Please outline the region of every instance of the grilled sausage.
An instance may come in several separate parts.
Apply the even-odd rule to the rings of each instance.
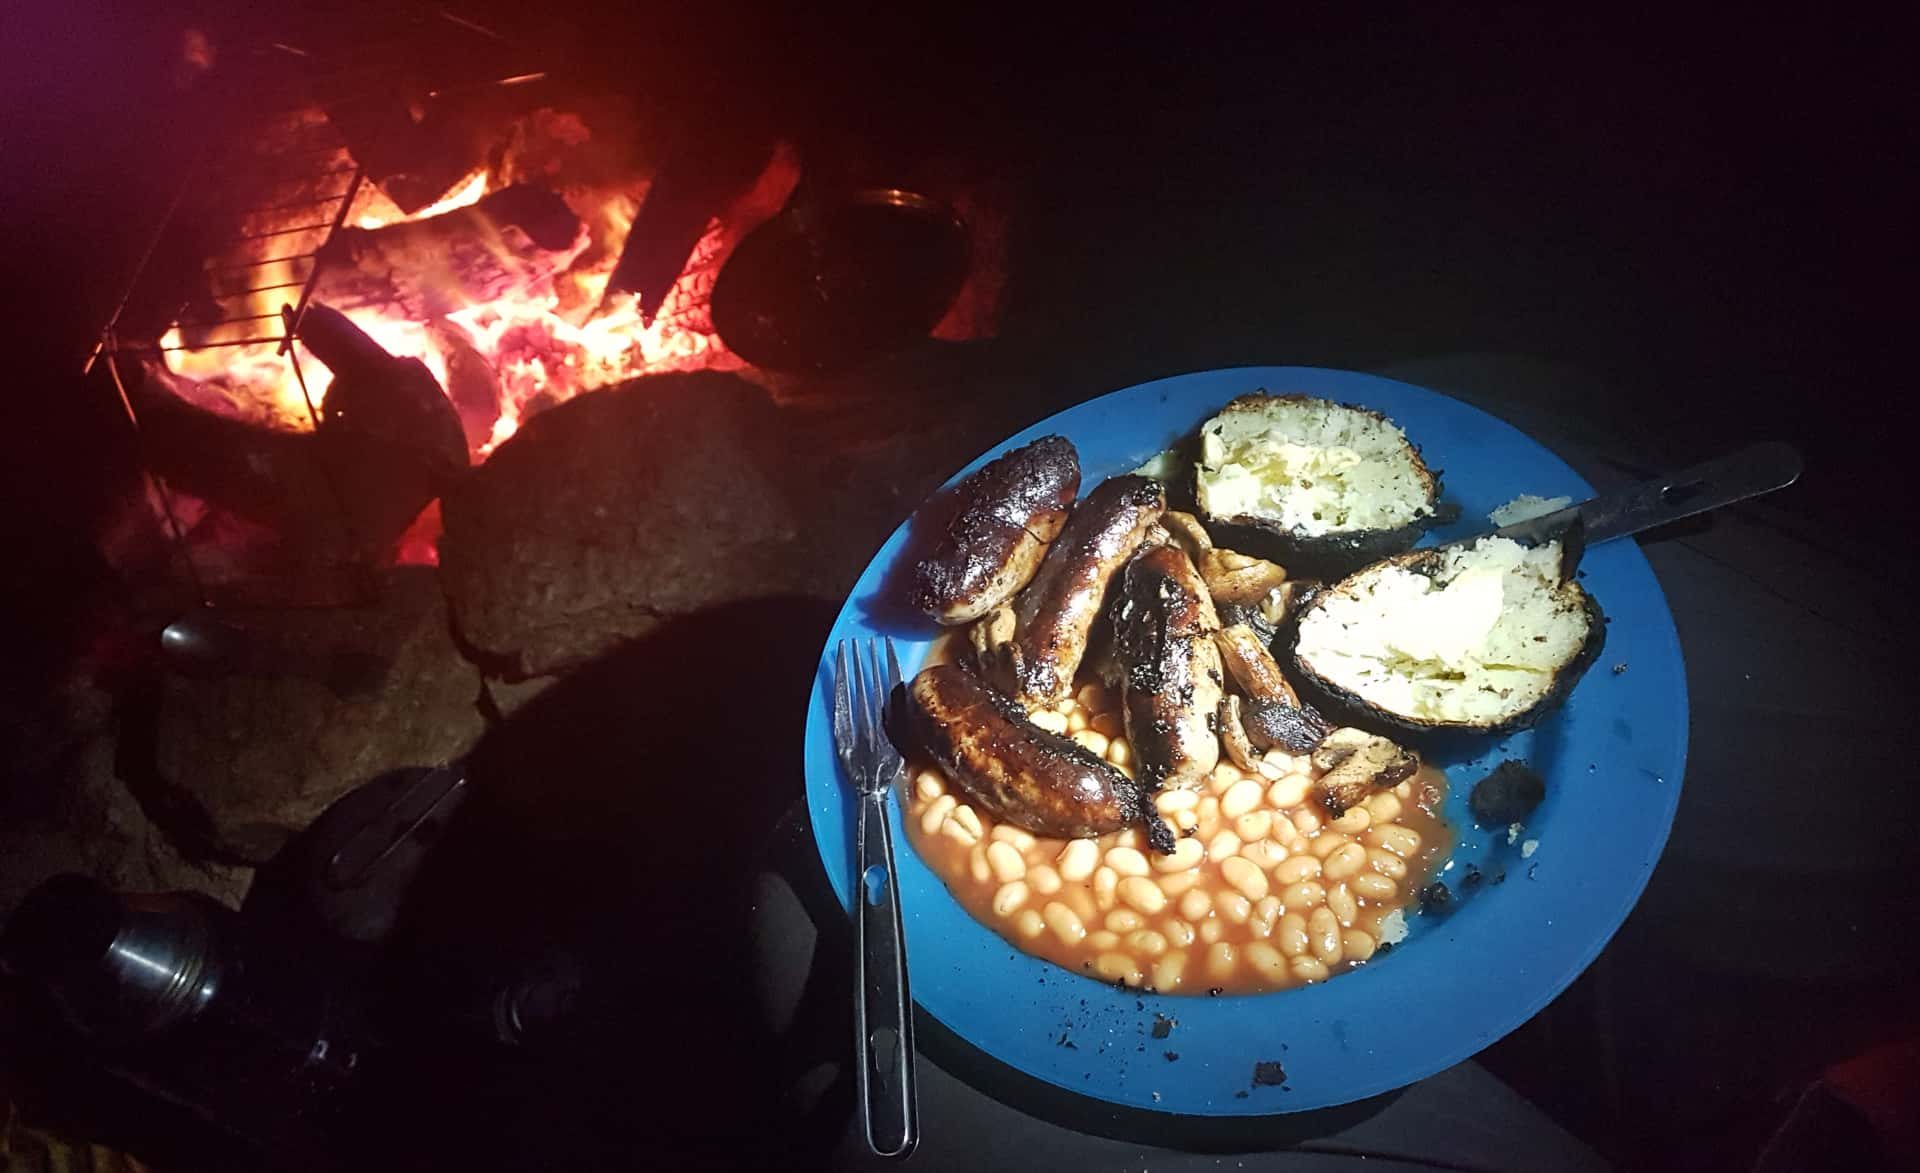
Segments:
[[[1089,634],[1102,609],[1112,579],[1138,550],[1149,528],[1165,509],[1165,488],[1150,479],[1131,475],[1112,478],[1097,486],[1074,510],[1044,559],[1037,575],[1015,602],[1019,631],[1009,652],[1020,702],[1032,708],[1058,702],[1071,692],[1076,671],[1087,650]]]
[[[1065,523],[1080,486],[1080,471],[1075,447],[1062,436],[1047,436],[989,462],[955,487],[959,508],[930,554],[913,567],[912,602],[945,626],[968,623],[1008,600],[1032,579],[1047,549]]]
[[[1138,555],[1126,568],[1115,622],[1116,644],[1125,673],[1122,689],[1123,713],[1127,734],[1140,765],[1140,778],[1148,794],[1165,786],[1193,786],[1215,768],[1221,748],[1214,726],[1224,684],[1220,653],[1214,641],[1219,619],[1191,558],[1177,545],[1165,545]]]
[[[994,816],[1040,835],[1086,838],[1140,823],[1147,809],[1135,782],[1072,740],[1034,726],[1017,704],[976,676],[953,664],[924,669],[912,682],[907,709],[914,741],[934,758],[956,784]],[[1156,817],[1146,821],[1164,830],[1166,825]]]

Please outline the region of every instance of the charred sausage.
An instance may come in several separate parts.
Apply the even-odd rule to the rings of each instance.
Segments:
[[[1037,574],[1015,603],[1019,631],[1009,652],[1019,701],[1031,708],[1059,702],[1072,691],[1074,676],[1087,649],[1089,635],[1102,609],[1111,581],[1139,548],[1148,530],[1166,508],[1164,486],[1142,476],[1113,477],[1096,487],[1074,510],[1044,559]]]
[[[952,780],[992,815],[1040,835],[1087,838],[1140,823],[1146,810],[1137,783],[1072,740],[1032,725],[1016,702],[957,665],[942,665],[922,670],[911,683],[907,711],[912,739],[935,759]],[[1164,829],[1165,824],[1156,817],[1148,821]]]
[[[1125,672],[1122,688],[1123,714],[1129,740],[1140,763],[1140,777],[1148,794],[1164,787],[1198,784],[1217,764],[1221,748],[1214,725],[1224,683],[1220,653],[1214,642],[1219,623],[1210,597],[1189,555],[1179,546],[1169,544],[1140,554],[1126,568],[1115,618],[1116,644]]]
[[[1065,523],[1080,486],[1080,471],[1074,446],[1062,436],[1047,436],[991,461],[955,486],[958,509],[930,553],[913,567],[912,602],[944,625],[966,624],[1010,599],[1033,578],[1047,549]]]

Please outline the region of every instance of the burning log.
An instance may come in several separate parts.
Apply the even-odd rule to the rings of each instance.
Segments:
[[[391,546],[421,509],[467,466],[467,443],[456,411],[422,363],[390,355],[337,311],[313,304],[302,321],[301,341],[336,374],[314,433],[283,432],[239,422],[193,404],[168,389],[157,370],[130,384],[127,391],[138,415],[148,467],[179,489],[276,531],[293,545],[326,559],[366,557]]]
[[[374,229],[345,228],[334,235],[322,257],[316,297],[341,309],[374,307],[420,322],[478,305],[519,298],[564,270],[585,242],[583,225],[557,194],[529,185],[512,185],[467,207],[433,217]]]

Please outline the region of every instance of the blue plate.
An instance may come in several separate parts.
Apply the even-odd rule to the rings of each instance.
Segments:
[[[1261,1115],[1334,1106],[1400,1087],[1464,1060],[1528,1019],[1567,986],[1601,950],[1641,894],[1665,843],[1679,796],[1688,729],[1688,702],[1677,634],[1657,580],[1635,543],[1620,540],[1586,552],[1583,582],[1611,618],[1602,657],[1561,708],[1534,730],[1491,741],[1471,741],[1438,760],[1454,783],[1444,811],[1459,835],[1443,876],[1461,896],[1450,916],[1409,915],[1410,935],[1396,950],[1323,984],[1246,997],[1162,996],[1120,990],[1027,956],[969,916],[914,853],[893,810],[912,992],[922,1009],[978,1048],[1022,1072],[1076,1093],[1144,1110],[1215,1116]],[[1395,420],[1444,474],[1446,497],[1464,507],[1459,534],[1484,526],[1487,512],[1522,492],[1585,499],[1592,489],[1555,455],[1497,418],[1429,390],[1360,373],[1310,368],[1250,367],[1194,373],[1129,387],[1068,409],[1013,436],[961,472],[1048,433],[1066,435],[1079,449],[1085,487],[1138,466],[1235,397],[1258,388],[1310,394],[1379,410]],[[904,525],[875,554],[837,618],[817,678],[804,745],[808,800],[819,851],[843,906],[851,897],[853,807],[830,743],[831,649],[840,638],[891,634],[910,675],[937,633],[933,626],[902,627],[878,601],[879,586],[906,539]],[[1546,776],[1549,793],[1518,840],[1471,823],[1465,800],[1471,784],[1508,756],[1526,758]],[[1256,1061],[1282,1062],[1285,1086],[1250,1086]],[[1149,1040],[1146,1030],[1156,1012],[1178,1020],[1167,1040]],[[1460,885],[1470,864],[1485,878],[1475,886]]]

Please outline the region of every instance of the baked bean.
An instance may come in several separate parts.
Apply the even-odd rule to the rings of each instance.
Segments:
[[[1138,913],[1126,908],[1117,908],[1105,915],[1104,927],[1114,932],[1123,934],[1142,928],[1145,922]]]
[[[1302,835],[1311,836],[1316,834],[1320,830],[1321,822],[1319,816],[1311,809],[1297,809],[1291,816],[1293,824]]]
[[[1172,817],[1178,832],[1182,834],[1190,830],[1196,830],[1198,825],[1198,816],[1191,810],[1177,810]]]
[[[1366,841],[1372,846],[1386,850],[1405,859],[1417,853],[1421,844],[1421,836],[1410,827],[1394,824],[1372,828],[1365,836]]]
[[[1397,894],[1398,886],[1394,880],[1386,876],[1370,872],[1364,872],[1350,879],[1349,883],[1353,891],[1357,896],[1373,901],[1390,901]]]
[[[945,780],[937,771],[927,770],[922,772],[916,777],[915,790],[919,798],[925,801],[931,801],[945,794]]]
[[[1207,955],[1207,969],[1209,976],[1216,980],[1223,980],[1231,976],[1238,960],[1238,950],[1230,943],[1222,941],[1210,944]]]
[[[1180,988],[1188,956],[1182,951],[1172,951],[1158,958],[1154,964],[1151,975],[1152,984],[1155,989],[1164,992],[1171,992]]]
[[[1275,761],[1270,761],[1263,757],[1255,762],[1256,771],[1265,782],[1277,781],[1288,772],[1282,763]]]
[[[1099,711],[1090,719],[1089,727],[1106,735],[1110,738],[1121,737],[1124,732],[1124,716],[1117,711]]]
[[[1269,805],[1277,810],[1289,810],[1298,806],[1305,801],[1310,790],[1311,781],[1305,774],[1287,774],[1271,784],[1266,791],[1266,799]]]
[[[1058,892],[1062,886],[1062,881],[1058,872],[1050,865],[1040,864],[1029,869],[1026,878],[1033,891],[1041,896],[1050,896]]]
[[[1308,845],[1309,853],[1323,861],[1336,849],[1347,844],[1349,840],[1337,831],[1326,831],[1314,837]]]
[[[1026,871],[1026,865],[1018,850],[1011,844],[1001,841],[996,841],[989,844],[986,850],[988,862],[995,876],[1003,883],[1024,878]]]
[[[1249,779],[1243,779],[1232,784],[1221,796],[1220,805],[1221,814],[1228,819],[1236,819],[1254,810],[1262,801],[1263,789],[1259,783]]]
[[[1314,956],[1302,956],[1292,959],[1289,966],[1294,977],[1304,983],[1323,981],[1329,977],[1328,967]]]
[[[1364,804],[1369,811],[1372,819],[1375,823],[1390,823],[1399,817],[1402,809],[1401,802],[1393,793],[1383,791],[1370,796]]]
[[[1310,855],[1294,855],[1284,860],[1274,868],[1273,879],[1283,885],[1290,885],[1313,879],[1321,875],[1323,866],[1320,860]]]
[[[1108,762],[1131,778],[1131,744],[1125,737],[1112,737],[1107,748],[1106,755]]]
[[[1121,876],[1144,876],[1149,874],[1150,867],[1144,853],[1129,845],[1111,848],[1105,855],[1105,864]]]
[[[1009,916],[1025,904],[1029,895],[1028,885],[1022,880],[1016,879],[1001,886],[993,898],[993,909],[996,914],[1003,917]]]
[[[1241,894],[1250,900],[1259,900],[1267,895],[1269,887],[1266,875],[1252,862],[1237,855],[1221,861],[1220,868],[1221,876]]]
[[[1107,736],[1095,730],[1089,729],[1083,729],[1072,735],[1072,739],[1078,744],[1097,757],[1104,757],[1111,743]]]
[[[1264,939],[1270,936],[1280,915],[1282,906],[1277,897],[1269,895],[1262,898],[1256,902],[1248,923],[1250,931],[1255,937]]]
[[[1090,889],[1085,884],[1066,887],[1062,893],[1062,897],[1072,909],[1083,921],[1090,923],[1097,921],[1099,912]]]
[[[1215,897],[1216,911],[1227,920],[1235,924],[1245,924],[1251,913],[1251,902],[1243,895],[1237,892],[1226,892]]]
[[[1196,937],[1195,929],[1189,921],[1175,919],[1166,922],[1163,927],[1164,934],[1172,945],[1184,948],[1192,945]]]
[[[1288,960],[1273,946],[1261,940],[1246,944],[1242,951],[1249,965],[1266,980],[1275,985],[1285,984],[1289,975]]]
[[[1401,782],[1394,787],[1392,793],[1403,801],[1410,800],[1412,795],[1412,788],[1410,782]]]
[[[992,877],[990,865],[986,855],[986,846],[981,844],[974,844],[969,853],[969,872],[976,883],[983,884],[987,883]]]
[[[1106,713],[1113,706],[1108,690],[1102,682],[1089,682],[1076,691],[1075,696],[1080,706],[1093,713]]]
[[[1350,836],[1359,834],[1368,828],[1372,821],[1370,813],[1364,806],[1354,806],[1345,811],[1342,815],[1332,820],[1329,826],[1335,830]]]
[[[1346,842],[1323,859],[1323,874],[1329,880],[1343,880],[1358,873],[1365,868],[1367,861],[1366,849],[1358,843]]]
[[[1283,904],[1291,911],[1305,911],[1323,904],[1326,896],[1324,887],[1318,882],[1310,880],[1290,885],[1280,893]]]
[[[1029,832],[1007,823],[995,825],[989,834],[989,838],[995,841],[1009,844],[1019,851],[1025,852],[1036,845],[1037,839]]]
[[[1277,943],[1282,952],[1290,958],[1306,954],[1309,946],[1309,938],[1306,918],[1299,913],[1289,912],[1280,918],[1277,927]]]
[[[1063,736],[1067,734],[1067,717],[1056,709],[1043,709],[1030,714],[1029,719],[1032,724],[1049,732]]]
[[[940,833],[947,836],[964,845],[972,845],[979,842],[980,836],[979,832],[966,826],[958,816],[963,813],[971,814],[970,809],[963,806],[950,813],[940,826]],[[977,816],[974,823],[977,827]]]
[[[1233,830],[1243,841],[1249,843],[1266,840],[1270,832],[1273,819],[1272,812],[1267,810],[1254,810],[1235,817]]]
[[[1335,914],[1328,907],[1315,908],[1308,918],[1308,930],[1312,952],[1322,961],[1330,965],[1339,962],[1342,953],[1341,927]]]
[[[1089,839],[1076,839],[1067,843],[1058,858],[1059,868],[1062,879],[1069,882],[1082,882],[1090,877],[1099,861],[1100,849],[1094,841]]]
[[[958,800],[953,794],[942,794],[933,799],[922,814],[920,824],[922,832],[928,835],[936,834],[948,815],[958,804]]]
[[[1047,904],[1041,911],[1043,921],[1064,944],[1077,945],[1087,937],[1087,931],[1083,919],[1065,904],[1057,901]]]
[[[1161,875],[1158,879],[1159,887],[1171,898],[1180,897],[1196,886],[1202,878],[1201,872],[1196,869],[1176,873]]]
[[[1184,871],[1198,866],[1203,861],[1205,850],[1196,838],[1178,838],[1175,843],[1174,850],[1166,855],[1156,855],[1151,861],[1152,870],[1164,873]]]
[[[1076,741],[1079,739],[1078,735],[1088,729],[1088,719],[1084,711],[1077,709],[1068,715],[1067,728],[1069,735],[1074,737]]]
[[[1242,780],[1243,776],[1230,762],[1220,761],[1213,770],[1209,779],[1209,788],[1215,796],[1224,795],[1233,785]]]
[[[1125,903],[1149,915],[1156,914],[1165,908],[1168,899],[1164,891],[1149,878],[1141,876],[1129,876],[1120,881],[1118,887],[1119,896]]]
[[[1016,932],[1024,939],[1036,939],[1045,929],[1045,922],[1041,913],[1030,908],[1020,910],[1014,922]]]
[[[1370,959],[1376,948],[1375,939],[1364,931],[1349,928],[1342,935],[1343,953],[1349,961],[1364,962]]]
[[[1139,850],[1143,847],[1142,831],[1137,827],[1129,827],[1113,834],[1109,847],[1123,847]]]
[[[1188,789],[1170,789],[1159,792],[1155,797],[1156,808],[1162,815],[1169,815],[1181,810],[1190,810],[1198,804],[1199,796],[1195,791]]]
[[[1354,894],[1346,883],[1340,883],[1329,889],[1327,895],[1327,905],[1333,912],[1343,926],[1352,927],[1358,918],[1359,910]]]
[[[1156,957],[1165,952],[1168,944],[1166,937],[1156,931],[1149,929],[1141,929],[1129,934],[1124,941],[1137,957]]]
[[[1222,830],[1212,837],[1207,844],[1207,857],[1217,863],[1237,854],[1241,846],[1241,840],[1232,830]]]
[[[1113,981],[1120,981],[1136,984],[1141,978],[1141,974],[1132,958],[1118,952],[1104,952],[1097,957],[1094,964],[1095,970],[1101,977]]]
[[[1087,943],[1090,948],[1097,950],[1113,949],[1120,942],[1118,934],[1110,930],[1101,929],[1090,933],[1087,938]]]
[[[1185,893],[1180,900],[1179,909],[1181,916],[1190,921],[1199,921],[1206,917],[1212,908],[1212,900],[1210,894],[1205,890],[1197,887]]]
[[[1397,880],[1405,878],[1408,870],[1406,862],[1395,854],[1380,848],[1371,848],[1367,851],[1369,866],[1377,873]]]
[[[1273,820],[1270,838],[1275,843],[1292,849],[1301,838],[1299,832],[1288,817],[1278,814]]]
[[[1119,875],[1112,868],[1104,865],[1095,871],[1093,879],[1093,890],[1095,902],[1099,909],[1104,912],[1114,907]]]
[[[1310,765],[1310,758],[1291,755],[1277,749],[1267,751],[1262,760],[1279,769],[1281,775],[1307,773]]]
[[[1240,855],[1263,869],[1272,869],[1289,857],[1287,849],[1269,839],[1263,839],[1243,845]]]
[[[949,818],[958,823],[976,839],[984,836],[984,828],[977,812],[969,805],[963,803],[959,805],[950,813]]]
[[[1225,927],[1223,922],[1215,917],[1210,917],[1199,924],[1196,930],[1201,942],[1211,945],[1219,941],[1224,934]]]

